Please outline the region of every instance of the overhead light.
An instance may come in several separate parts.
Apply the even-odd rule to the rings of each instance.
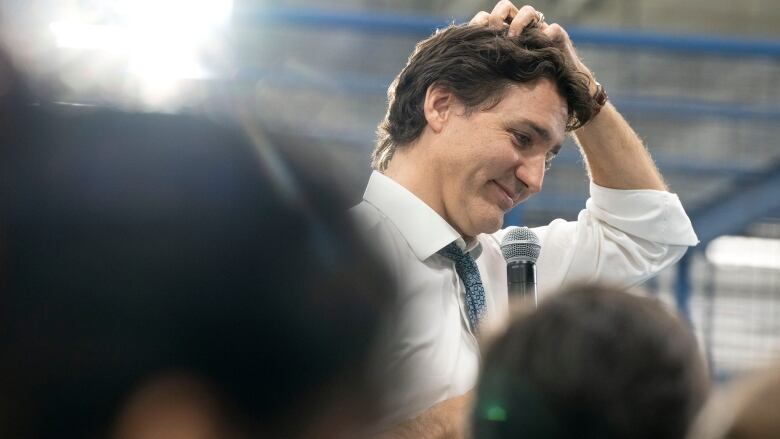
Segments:
[[[94,66],[81,73],[68,72],[68,83],[76,88],[88,88],[92,82],[108,83],[106,77],[115,78],[117,92],[145,97],[152,101],[163,99],[176,91],[176,83],[182,79],[205,79],[213,76],[213,72],[201,61],[205,52],[209,52],[209,58],[218,59],[223,48],[216,44],[220,31],[226,27],[232,12],[233,0],[105,0],[91,3],[89,9],[69,14],[67,19],[50,22],[49,28],[58,48],[70,50],[68,56],[87,58],[83,64]],[[126,73],[125,78],[116,78],[117,68]]]
[[[722,236],[710,242],[706,249],[705,253],[708,260],[715,265],[772,269],[780,270],[780,239],[772,239],[737,236]]]

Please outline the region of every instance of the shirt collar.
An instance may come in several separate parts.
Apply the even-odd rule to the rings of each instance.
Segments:
[[[460,248],[471,253],[474,258],[478,257],[481,252],[481,246],[477,238],[468,247],[458,232],[429,206],[407,189],[389,177],[377,171],[373,171],[364,194],[363,199],[383,213],[397,228],[419,260],[425,260],[450,243],[455,241]]]

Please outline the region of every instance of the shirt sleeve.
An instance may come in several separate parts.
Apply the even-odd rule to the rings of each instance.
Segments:
[[[549,225],[532,229],[539,235],[542,246],[537,264],[539,292],[542,296],[572,282],[600,282],[623,286],[629,286],[637,284],[678,261],[689,247],[699,243],[693,227],[676,194],[653,190],[619,190],[606,188],[590,183],[591,196],[586,203],[586,208],[579,213],[577,221],[554,220]]]

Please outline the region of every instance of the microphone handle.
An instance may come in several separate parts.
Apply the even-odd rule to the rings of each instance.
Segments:
[[[535,305],[537,300],[536,283],[536,271],[535,262],[529,261],[516,260],[507,263],[507,273],[508,291],[510,298],[519,298],[523,300],[532,300]]]

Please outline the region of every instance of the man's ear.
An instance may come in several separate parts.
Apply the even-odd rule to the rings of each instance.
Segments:
[[[455,105],[457,101],[454,95],[450,91],[443,87],[433,84],[428,89],[423,104],[423,109],[427,124],[436,134],[442,130],[449,118],[454,117]]]

